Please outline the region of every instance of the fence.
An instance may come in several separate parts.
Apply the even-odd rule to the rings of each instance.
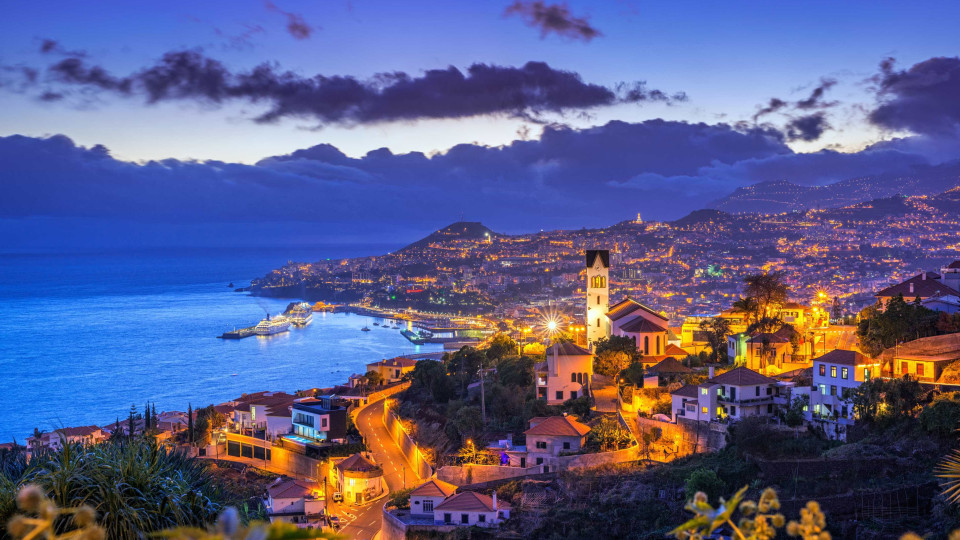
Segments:
[[[416,474],[422,479],[430,478],[433,474],[433,469],[423,456],[417,445],[403,427],[396,415],[385,405],[383,408],[383,423],[387,431],[400,449],[408,463]]]

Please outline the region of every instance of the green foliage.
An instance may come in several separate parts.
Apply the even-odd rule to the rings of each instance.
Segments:
[[[716,472],[710,469],[701,468],[693,471],[685,482],[685,489],[688,501],[693,499],[695,494],[699,492],[705,493],[709,500],[717,501],[722,494],[726,493],[728,488],[725,482],[719,478]]]
[[[528,357],[518,357],[514,356],[501,359],[497,366],[497,373],[500,383],[506,386],[516,386],[522,388],[530,387],[533,385],[534,371],[534,360]]]
[[[625,336],[611,336],[608,338],[601,338],[595,342],[594,354],[598,356],[607,351],[617,351],[626,353],[634,360],[639,360],[641,355],[633,339]]]
[[[375,387],[382,385],[384,381],[379,371],[370,370],[365,373],[364,377],[366,378],[369,385]]]
[[[452,402],[451,408],[456,407],[455,411],[449,417],[446,428],[447,436],[454,441],[458,440],[462,442],[479,436],[482,432],[483,428],[481,412],[479,407],[475,406],[459,406],[461,404]]]
[[[946,437],[953,434],[960,426],[960,392],[948,392],[938,396],[920,412],[919,419],[921,426],[927,431],[941,437]]]
[[[641,362],[637,361],[633,361],[627,368],[620,372],[621,379],[628,384],[631,384],[638,387],[642,387],[644,376],[644,368]]]
[[[854,412],[859,420],[867,422],[882,420],[894,420],[913,415],[919,407],[923,392],[923,388],[919,382],[908,375],[900,379],[883,379],[877,378],[864,382],[846,396],[851,400]]]
[[[508,356],[514,355],[518,350],[518,343],[504,333],[499,333],[492,338],[488,347],[485,352],[487,358],[495,364]]]
[[[4,460],[14,459],[14,463],[3,466],[4,475],[0,484],[0,509],[10,512],[16,487],[34,483],[59,507],[73,507],[81,503],[91,506],[100,517],[99,522],[111,539],[134,539],[169,527],[182,526],[199,527],[213,521],[226,505],[232,503],[231,497],[209,471],[206,465],[179,452],[169,451],[147,438],[134,437],[92,446],[66,445],[62,450],[38,452],[24,468],[14,456],[5,455]],[[0,514],[0,522],[6,523],[12,514]]]
[[[805,418],[805,410],[809,405],[809,394],[804,394],[798,396],[793,399],[789,407],[785,412],[783,416],[784,422],[791,427],[796,427],[801,426]]]
[[[596,355],[594,363],[594,371],[598,374],[611,377],[615,376],[630,365],[632,358],[629,353],[619,350],[607,349]]]
[[[890,300],[882,311],[876,306],[868,307],[861,312],[857,332],[860,349],[871,356],[876,357],[884,350],[900,343],[936,334],[939,317],[935,311],[930,310],[915,302],[907,303],[901,294]]]
[[[445,364],[432,360],[420,360],[415,365],[414,369],[411,373],[411,386],[409,391],[414,394],[427,394],[435,403],[445,403],[454,397],[456,390],[452,381],[448,375]]]
[[[389,493],[390,500],[389,498],[388,506],[393,506],[399,509],[410,509],[410,498],[412,491],[416,488],[412,487]]]
[[[730,325],[728,320],[718,317],[702,320],[699,327],[706,334],[708,346],[711,348],[710,361],[716,361],[720,360],[722,350],[725,355],[727,337],[730,333]]]
[[[629,444],[631,440],[629,431],[623,428],[615,417],[609,416],[604,416],[600,420],[587,434],[587,447],[591,449],[602,451],[611,451],[626,448]]]
[[[563,402],[560,407],[562,411],[580,418],[586,418],[590,416],[592,402],[589,396],[582,396],[575,399],[569,399]]]
[[[788,299],[789,288],[784,281],[784,273],[779,271],[749,275],[744,278],[746,296],[755,300],[758,317],[755,318],[758,320],[768,313],[770,307],[786,303]]]

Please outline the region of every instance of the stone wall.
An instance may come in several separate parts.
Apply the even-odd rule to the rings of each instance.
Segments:
[[[410,436],[404,429],[401,423],[395,414],[384,405],[383,423],[386,429],[403,454],[408,463],[421,479],[425,479],[433,476],[433,469],[430,464],[426,461],[416,444]]]
[[[718,451],[726,445],[726,426],[721,424],[691,421],[678,418],[677,423],[665,422],[648,418],[638,417],[638,426],[642,437],[644,433],[657,429],[662,433],[659,440],[651,444],[650,458],[660,461],[665,461],[699,452]]]

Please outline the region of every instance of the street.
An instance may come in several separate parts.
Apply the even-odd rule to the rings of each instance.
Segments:
[[[383,468],[385,480],[389,493],[403,489],[405,481],[407,487],[413,487],[419,483],[419,479],[406,461],[384,426],[382,420],[384,401],[380,401],[366,407],[360,411],[355,420],[356,426],[363,436],[377,464]],[[362,507],[355,507],[339,504],[339,508],[347,509],[357,516],[341,532],[349,538],[367,540],[372,539],[380,529],[382,519],[381,515],[386,499],[380,499]]]

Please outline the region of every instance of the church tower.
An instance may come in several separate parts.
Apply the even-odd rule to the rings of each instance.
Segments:
[[[606,316],[609,306],[609,273],[610,259],[608,250],[586,250],[586,278],[587,282],[586,291],[587,295],[586,312],[586,336],[588,347],[592,348],[592,344],[599,339],[609,337],[610,332],[609,323]]]

